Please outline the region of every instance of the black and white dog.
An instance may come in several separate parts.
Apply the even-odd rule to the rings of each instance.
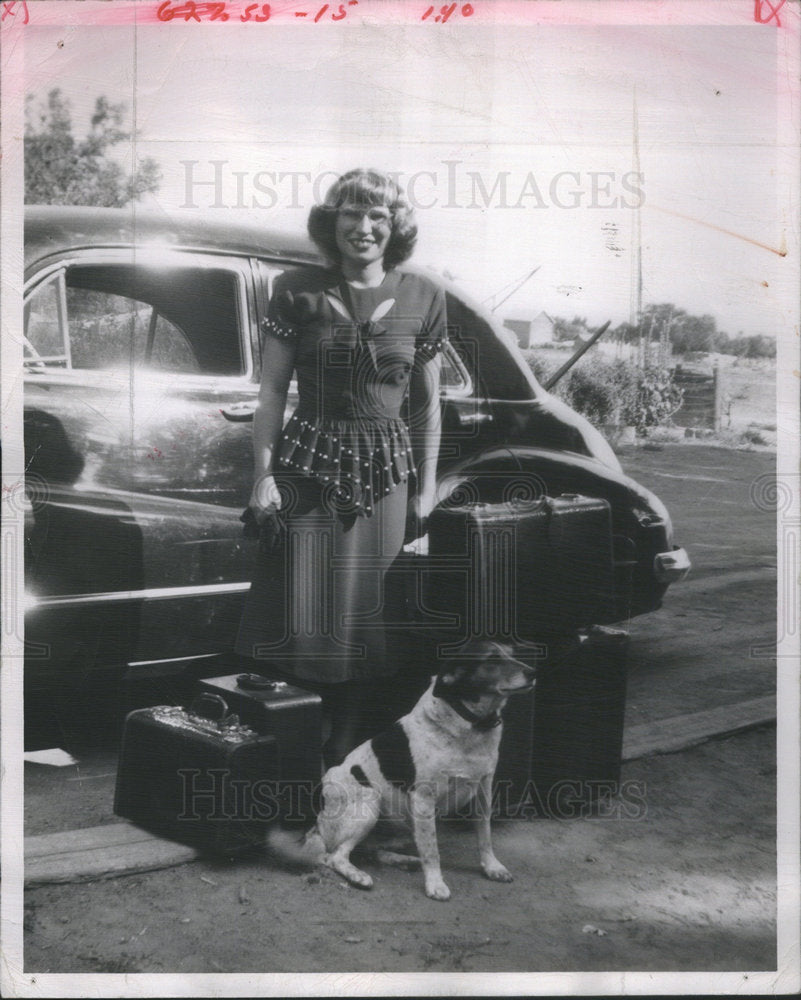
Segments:
[[[351,850],[368,835],[381,815],[402,816],[410,823],[420,858],[379,850],[378,860],[407,867],[413,864],[422,866],[427,896],[446,901],[451,894],[441,875],[435,820],[439,811],[460,809],[474,799],[480,863],[485,876],[496,881],[511,882],[512,876],[496,857],[492,849],[490,828],[491,792],[501,736],[501,711],[511,695],[532,690],[535,670],[513,657],[510,646],[485,639],[473,643],[435,678],[412,710],[384,732],[354,749],[341,764],[328,770],[322,781],[322,808],[313,829],[292,850],[285,831],[274,830],[267,840],[279,854],[290,854],[292,859],[323,863],[345,877],[353,885],[370,889],[374,880],[350,861]]]

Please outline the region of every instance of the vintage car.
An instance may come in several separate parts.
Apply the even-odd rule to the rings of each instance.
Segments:
[[[252,485],[251,421],[257,398],[260,364],[260,328],[275,277],[288,267],[322,265],[319,256],[305,239],[218,218],[93,208],[30,207],[25,220],[25,438],[28,509],[26,519],[26,689],[30,694],[74,684],[85,687],[101,674],[141,678],[201,667],[231,648],[249,578],[255,543],[244,536],[240,518]],[[443,439],[439,466],[442,495],[490,501],[569,493],[605,499],[610,504],[614,548],[605,621],[611,623],[658,608],[668,585],[687,571],[686,553],[674,547],[670,516],[658,498],[625,475],[608,443],[591,424],[539,385],[510,333],[453,285],[446,286],[450,338],[442,375]]]

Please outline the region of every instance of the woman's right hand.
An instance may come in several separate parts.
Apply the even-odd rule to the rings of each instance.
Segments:
[[[261,476],[255,482],[249,503],[250,508],[259,524],[263,523],[268,516],[281,508],[281,496],[273,475],[268,473]]]

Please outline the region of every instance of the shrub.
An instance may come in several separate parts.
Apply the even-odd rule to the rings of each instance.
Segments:
[[[683,394],[681,388],[675,384],[672,371],[665,366],[652,365],[639,369],[635,369],[634,391],[624,403],[621,415],[624,423],[632,424],[639,435],[646,436],[650,428],[665,425],[681,405]]]
[[[764,436],[752,424],[741,433],[741,439],[743,443],[754,445],[765,445],[768,443]]]
[[[565,378],[564,398],[567,403],[595,424],[617,423],[621,414],[621,406],[630,392],[629,373],[626,367],[620,364],[612,364],[601,362],[578,365],[571,370]]]
[[[633,425],[639,435],[646,436],[650,428],[665,425],[681,404],[683,391],[674,383],[672,372],[664,366],[650,365],[643,368],[626,361],[607,362],[591,358],[585,358],[578,362],[551,391],[596,425],[611,424]],[[553,364],[545,363],[532,352],[527,352],[527,360],[538,381],[544,384],[556,368]]]

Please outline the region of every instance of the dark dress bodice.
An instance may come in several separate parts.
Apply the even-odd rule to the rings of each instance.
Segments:
[[[408,426],[402,414],[413,375],[442,348],[446,336],[444,292],[433,281],[413,273],[391,270],[378,288],[358,289],[348,286],[336,271],[296,270],[277,279],[264,327],[266,332],[294,343],[299,403],[283,431],[278,449],[278,467],[307,474],[339,491],[338,501],[369,517],[379,499],[415,471]]]

